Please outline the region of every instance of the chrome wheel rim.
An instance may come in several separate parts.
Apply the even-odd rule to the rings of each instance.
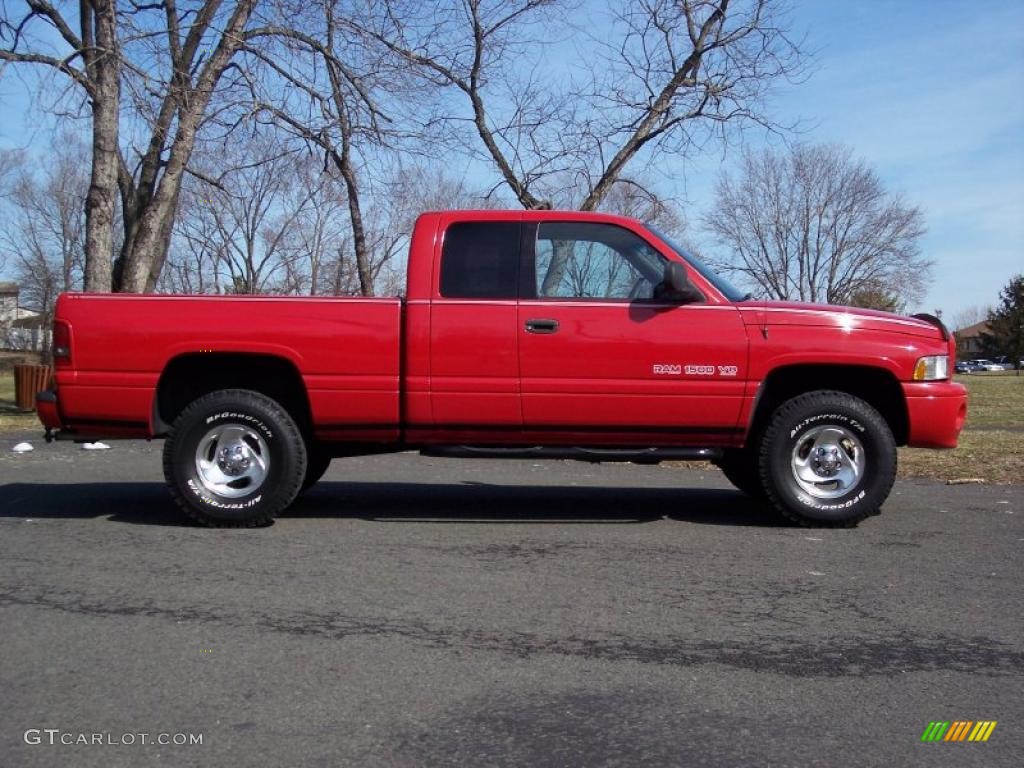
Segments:
[[[251,494],[260,488],[265,480],[270,468],[269,448],[263,438],[254,430],[236,423],[216,427],[208,431],[198,443],[195,455],[195,465],[199,481],[207,492],[228,498],[237,498]]]
[[[798,440],[792,451],[791,466],[793,477],[799,487],[815,499],[833,499],[846,495],[855,488],[863,478],[866,466],[866,458],[864,448],[858,437],[844,427],[831,425],[817,427],[803,434]]]

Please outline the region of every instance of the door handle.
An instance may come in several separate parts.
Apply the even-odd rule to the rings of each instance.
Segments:
[[[526,321],[525,326],[527,332],[538,334],[551,334],[556,333],[559,327],[558,321],[553,319],[530,319]]]

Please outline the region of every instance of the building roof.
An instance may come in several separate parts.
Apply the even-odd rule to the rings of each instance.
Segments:
[[[958,339],[962,339],[978,337],[983,333],[987,333],[991,330],[987,321],[982,321],[953,332]]]
[[[20,290],[18,284],[14,282],[0,282],[0,295],[18,295]]]

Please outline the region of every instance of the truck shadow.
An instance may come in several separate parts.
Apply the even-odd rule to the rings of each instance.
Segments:
[[[758,502],[736,491],[717,489],[495,485],[465,482],[451,483],[322,482],[298,499],[280,518],[284,522],[292,518],[345,518],[394,523],[508,524],[523,523],[639,524],[663,519],[709,525],[784,527],[788,524]],[[104,517],[112,521],[134,524],[177,526],[189,524],[161,483],[101,483],[11,483],[0,486],[0,518],[41,519],[83,519]]]
[[[471,482],[436,484],[353,482],[327,482],[318,483],[280,517],[354,517],[385,522],[500,523],[642,523],[665,519],[706,524],[752,526],[775,526],[779,524],[770,509],[737,491],[701,488],[690,489],[622,487],[538,486],[506,485]]]

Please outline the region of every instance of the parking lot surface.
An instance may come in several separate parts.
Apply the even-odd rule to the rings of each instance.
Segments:
[[[843,531],[791,528],[730,487],[718,472],[671,467],[551,462],[429,459],[408,454],[336,461],[322,481],[269,529],[212,531],[184,524],[161,483],[159,443],[124,442],[94,453],[71,444],[43,445],[22,456],[9,451],[22,435],[2,435],[0,444],[0,766],[247,765],[300,766],[1020,766],[1024,752],[1024,486],[947,486],[928,481],[900,481],[881,515]],[[987,743],[921,742],[931,721],[998,721]],[[203,744],[141,744],[141,734],[201,735]]]

